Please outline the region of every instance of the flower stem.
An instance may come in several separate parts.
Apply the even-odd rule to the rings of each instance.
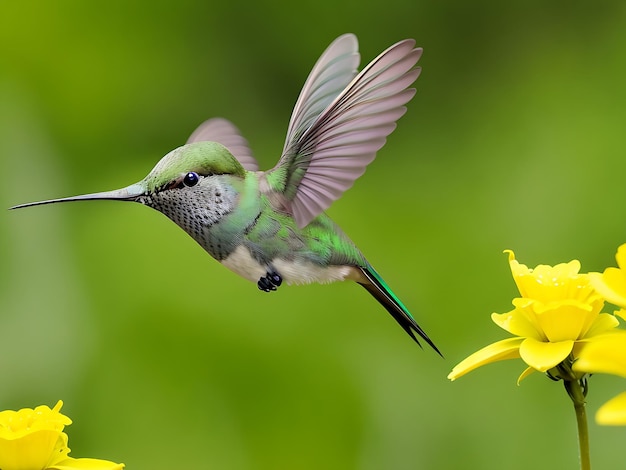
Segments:
[[[588,427],[585,404],[586,389],[586,378],[578,380],[565,380],[564,384],[568,394],[573,402],[577,421],[579,448],[580,470],[591,470],[590,462],[589,441]]]

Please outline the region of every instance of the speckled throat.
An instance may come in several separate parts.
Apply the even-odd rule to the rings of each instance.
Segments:
[[[220,252],[221,246],[217,250],[217,245],[208,240],[209,228],[220,222],[224,216],[233,211],[237,203],[238,194],[233,187],[224,181],[220,174],[203,178],[195,187],[161,191],[142,198],[137,201],[157,210],[165,215],[185,231],[216,259],[222,258],[225,254]]]

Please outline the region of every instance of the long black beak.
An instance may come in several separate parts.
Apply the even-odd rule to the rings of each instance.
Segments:
[[[138,183],[116,190],[87,194],[64,198],[60,198],[41,201],[22,204],[11,207],[10,209],[17,209],[27,207],[64,202],[80,201],[87,200],[111,200],[134,201],[139,197],[145,194],[146,192],[144,185]]]

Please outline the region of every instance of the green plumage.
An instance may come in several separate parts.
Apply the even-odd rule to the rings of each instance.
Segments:
[[[437,348],[418,325],[408,310],[369,263],[357,247],[325,213],[320,214],[307,225],[299,229],[294,218],[287,212],[277,210],[272,201],[281,195],[272,189],[264,189],[263,175],[258,172],[245,172],[243,176],[213,174],[200,180],[196,186],[179,188],[176,192],[169,191],[157,192],[143,202],[159,210],[185,229],[208,252],[227,267],[243,277],[255,282],[269,272],[277,272],[288,283],[300,284],[314,282],[322,283],[350,279],[360,284],[377,299],[411,337],[417,341],[414,332],[423,338],[438,352]],[[185,220],[201,221],[201,226],[190,228],[181,223],[178,205],[162,203],[168,199],[187,199],[187,194],[193,194],[193,204],[186,204]],[[207,161],[215,158],[213,144],[198,143],[186,146],[197,156],[200,148],[207,152]],[[215,223],[207,223],[211,218],[203,214],[217,210],[221,215]],[[230,155],[219,151],[220,158],[235,159]],[[219,167],[229,166],[220,161]]]

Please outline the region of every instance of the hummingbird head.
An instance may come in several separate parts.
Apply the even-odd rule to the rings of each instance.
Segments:
[[[200,242],[203,227],[214,223],[235,207],[238,192],[232,182],[245,179],[246,172],[242,166],[223,145],[215,142],[194,142],[175,149],[163,157],[143,180],[121,189],[17,205],[10,209],[15,209],[46,204],[86,200],[116,200],[138,202],[153,208],[163,213]]]
[[[201,179],[218,175],[231,175],[245,177],[245,170],[233,155],[222,145],[216,142],[196,142],[179,147],[165,155],[139,184],[144,186],[146,195],[152,196],[161,192],[176,189],[192,188],[198,184]]]

